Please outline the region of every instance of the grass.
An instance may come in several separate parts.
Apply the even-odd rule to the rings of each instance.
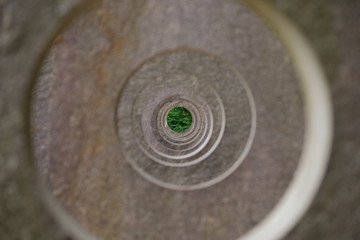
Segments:
[[[178,132],[183,132],[189,129],[192,123],[192,116],[189,110],[183,107],[174,107],[169,113],[167,117],[167,121],[169,126],[173,131]]]

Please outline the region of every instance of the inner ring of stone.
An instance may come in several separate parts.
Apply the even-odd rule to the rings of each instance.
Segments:
[[[236,170],[247,154],[254,138],[256,123],[255,105],[250,91],[245,82],[235,70],[217,57],[198,50],[177,50],[172,52],[167,52],[147,61],[136,70],[122,90],[119,100],[118,109],[118,132],[122,150],[127,160],[138,173],[150,181],[158,185],[175,190],[187,190],[204,188],[222,180]],[[185,107],[191,112],[193,119],[192,125],[187,131],[180,133],[174,131],[167,125],[167,114],[175,107]]]
[[[164,104],[158,116],[158,127],[160,136],[165,140],[165,147],[174,147],[172,150],[175,152],[184,151],[188,150],[194,147],[207,135],[206,130],[212,131],[212,118],[211,113],[207,112],[203,109],[199,109],[196,103],[194,104],[191,100],[185,99],[176,99]],[[184,107],[189,110],[193,117],[193,123],[187,131],[179,133],[174,131],[168,126],[167,121],[167,116],[174,107]],[[208,125],[211,124],[211,126]]]
[[[136,109],[139,102],[147,102],[142,113],[141,120],[142,133],[144,137],[145,141],[139,141],[138,143],[143,152],[152,160],[162,165],[174,167],[183,167],[192,165],[204,160],[216,147],[219,141],[208,144],[211,138],[219,138],[222,134],[221,125],[214,127],[214,120],[218,122],[223,121],[219,112],[214,119],[211,109],[223,109],[222,104],[215,91],[208,86],[204,82],[193,76],[186,74],[176,74],[165,77],[167,82],[173,81],[174,87],[168,88],[162,87],[156,91],[153,87],[155,83],[150,84],[151,91],[146,87],[139,95],[146,96],[146,92],[151,92],[153,96],[145,100],[142,96],[135,104]],[[188,108],[194,115],[193,129],[188,132],[182,133],[177,133],[171,130],[167,125],[165,120],[168,113],[174,106],[182,105]],[[187,87],[184,86],[189,83],[191,87],[191,82],[198,85],[204,91],[216,101],[205,101],[204,98],[192,91]],[[134,122],[138,118],[134,115]]]

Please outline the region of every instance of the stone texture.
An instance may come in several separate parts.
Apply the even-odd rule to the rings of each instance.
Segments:
[[[124,2],[105,0],[75,20],[55,41],[42,78],[37,86],[34,123],[37,150],[42,171],[46,175],[53,193],[72,216],[78,220],[85,229],[104,239],[218,239],[235,239],[261,221],[273,208],[285,191],[297,166],[304,136],[302,95],[298,80],[293,70],[291,61],[282,45],[261,19],[236,1],[230,0],[220,2],[216,0],[175,2],[170,0]],[[163,72],[194,75],[213,88],[224,105],[226,118],[226,127],[222,140],[214,152],[200,164],[168,172],[154,164],[136,145],[136,140],[126,131],[141,132],[142,126],[138,119],[143,116],[140,105],[149,104],[146,99],[161,95],[156,93]],[[215,185],[196,191],[178,192],[160,187],[146,180],[128,165],[134,162],[164,182],[189,185],[209,182],[234,165],[246,144],[249,133],[251,116],[248,99],[240,78],[247,83],[254,97],[257,115],[257,131],[252,148],[241,166],[227,178]],[[222,125],[213,93],[207,93],[204,87],[193,86],[192,90],[200,97],[211,107],[218,128]],[[177,87],[175,79],[170,79],[163,84],[164,89]],[[152,82],[152,90],[146,91],[147,82]],[[120,123],[121,134],[117,135],[117,127]],[[132,158],[127,160],[124,156],[130,153]],[[189,89],[192,83],[183,81]],[[129,147],[125,144],[131,141],[135,144]],[[119,123],[115,111],[119,106],[118,113]],[[137,94],[142,90],[147,94]]]
[[[344,239],[355,240],[360,239],[360,187],[358,183],[360,179],[360,129],[358,124],[360,120],[360,112],[357,103],[360,96],[360,72],[358,66],[360,62],[360,31],[359,27],[360,21],[360,2],[351,0],[343,1],[281,1],[274,1],[279,8],[288,14],[290,18],[298,24],[313,45],[323,64],[330,84],[334,109],[335,122],[333,147],[326,176],[318,194],[314,202],[308,212],[286,239],[293,240],[305,239],[310,240],[326,239],[333,240]]]
[[[63,21],[66,14],[77,5],[79,1],[23,1],[19,0],[9,1],[0,1],[0,207],[0,239],[64,239],[64,235],[59,231],[42,204],[37,186],[36,169],[30,157],[29,140],[28,136],[29,104],[30,90],[34,74],[47,44],[59,27],[59,23]]]
[[[333,150],[328,171],[319,193],[312,207],[300,223],[285,239],[294,240],[343,239],[355,240],[359,239],[360,191],[359,187],[360,135],[359,129],[360,116],[357,104],[360,94],[359,50],[360,35],[358,25],[360,8],[358,0],[318,1],[292,1],[274,0],[274,3],[299,25],[315,47],[324,65],[330,81],[335,113],[335,136]],[[64,239],[64,235],[52,223],[41,202],[36,184],[34,164],[30,160],[28,132],[28,121],[29,91],[31,80],[43,52],[45,46],[58,27],[65,14],[76,5],[78,1],[48,1],[36,0],[28,1],[15,0],[11,1],[0,1],[0,117],[0,187],[1,191],[0,202],[0,239]],[[172,29],[177,30],[175,24]],[[75,120],[71,124],[78,124]]]

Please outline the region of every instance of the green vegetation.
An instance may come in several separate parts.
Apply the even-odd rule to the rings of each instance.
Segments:
[[[192,116],[189,110],[183,107],[174,107],[169,113],[167,117],[167,121],[170,128],[174,131],[179,133],[188,130],[192,123]]]

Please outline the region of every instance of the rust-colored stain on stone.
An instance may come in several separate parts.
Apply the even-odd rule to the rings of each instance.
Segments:
[[[179,240],[198,239],[234,239],[250,229],[270,212],[285,191],[294,173],[300,153],[304,135],[302,93],[287,53],[277,38],[255,14],[235,0],[183,1],[162,0],[158,1],[122,1],[104,0],[94,5],[73,20],[55,40],[46,62],[47,66],[38,82],[36,99],[37,109],[34,119],[34,126],[37,130],[37,156],[42,156],[38,161],[53,194],[73,217],[89,232],[102,239],[175,239]],[[156,150],[172,147],[171,154],[179,154],[180,145],[153,145],[152,132],[156,127],[151,115],[145,115],[146,109],[158,109],[157,104],[167,93],[175,104],[188,104],[196,112],[194,122],[207,121],[208,128],[195,124],[199,129],[192,129],[195,138],[206,146],[194,159],[206,152],[222,156],[212,162],[206,157],[193,171],[190,165],[172,173],[156,167],[151,159],[137,158],[140,162],[133,162],[132,158],[147,151],[138,148],[143,140],[149,141]],[[231,168],[247,145],[250,134],[255,126],[258,134],[252,140],[251,151],[246,152],[244,161],[226,178],[214,185],[193,191],[178,191],[147,180],[136,170],[136,166],[142,166],[145,172],[177,186],[185,186],[210,180]],[[161,134],[171,140],[191,139],[192,135],[174,136],[166,129]],[[196,136],[197,132],[207,134],[209,126],[213,126],[209,139]],[[239,75],[252,91],[253,101],[243,87]],[[255,101],[257,121],[253,122],[255,111],[248,102]],[[173,165],[177,160],[160,158]],[[143,138],[136,138],[141,131],[145,133]],[[191,99],[196,99],[197,103],[192,105]],[[165,140],[155,144],[166,144]],[[235,132],[237,137],[230,141]],[[182,101],[184,95],[190,98]],[[134,133],[126,136],[126,131]],[[141,124],[148,121],[149,126]]]

